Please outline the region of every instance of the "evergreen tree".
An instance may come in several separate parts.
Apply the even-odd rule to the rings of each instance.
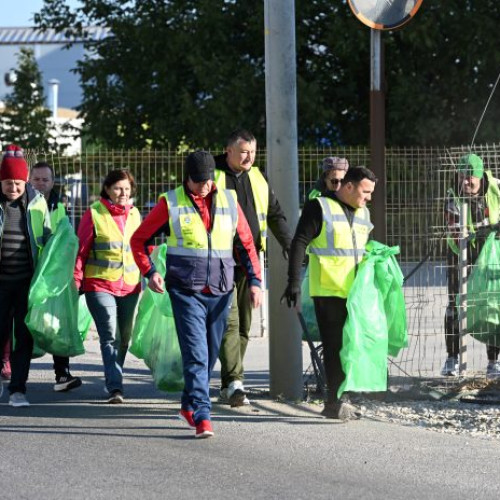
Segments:
[[[50,119],[52,113],[45,106],[45,100],[42,82],[42,76],[32,49],[22,48],[18,54],[18,66],[14,73],[16,77],[12,91],[5,99],[5,111],[0,116],[0,140],[1,144],[16,143],[26,149],[48,150],[53,142],[51,133],[53,129]]]

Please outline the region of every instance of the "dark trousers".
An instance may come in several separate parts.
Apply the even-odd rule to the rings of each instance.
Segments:
[[[53,355],[53,368],[57,379],[57,377],[66,376],[69,372],[69,357],[65,357]]]
[[[230,383],[237,380],[242,382],[244,378],[244,370],[243,361],[247,348],[252,319],[252,306],[250,300],[247,280],[245,274],[239,268],[235,268],[235,288],[227,322],[227,328],[223,337],[219,356],[221,364],[221,388],[227,388]]]
[[[448,357],[453,357],[458,358],[459,354],[459,325],[458,310],[456,306],[456,302],[460,289],[458,256],[452,252],[448,250],[447,261],[448,304],[445,315],[445,337],[447,353]],[[488,360],[497,360],[499,356],[500,347],[486,344],[486,348]],[[470,274],[471,266],[468,266],[468,274]]]
[[[29,371],[33,346],[33,339],[25,323],[28,305],[28,296],[31,279],[29,278],[19,281],[13,282],[0,280],[0,345],[3,345],[10,336],[13,328],[12,319],[14,322],[14,328],[15,346],[11,354],[11,381],[9,385],[9,390],[10,394],[17,392],[25,393]]]
[[[324,365],[327,384],[328,402],[333,402],[338,401],[337,392],[345,377],[341,364],[340,357],[340,352],[342,347],[343,335],[343,329],[347,316],[346,299],[335,297],[313,297],[317,321],[323,348]]]
[[[188,411],[194,411],[194,420],[196,424],[203,420],[210,420],[211,404],[209,394],[209,385],[211,373],[217,360],[223,334],[226,329],[227,318],[232,298],[232,292],[221,296],[188,292],[171,288],[169,292],[183,363],[183,371],[185,384],[181,399],[181,408]]]
[[[69,357],[65,357],[53,355],[53,367],[56,377],[56,378],[67,375],[69,372]],[[11,340],[12,336],[12,332],[9,332],[5,337],[0,343],[1,363],[4,364],[10,362],[11,354],[11,348],[12,344]],[[12,318],[9,323],[13,324]]]

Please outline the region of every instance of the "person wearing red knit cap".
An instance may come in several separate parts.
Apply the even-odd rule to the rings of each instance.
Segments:
[[[30,406],[25,394],[33,347],[33,339],[24,321],[27,313],[30,283],[43,248],[51,235],[50,216],[45,198],[28,184],[29,171],[22,149],[15,145],[9,145],[4,152],[0,168],[0,181],[1,185],[0,200],[0,345],[4,345],[9,334],[14,331],[15,347],[11,356],[11,380],[8,388],[10,395],[9,404],[14,407]]]

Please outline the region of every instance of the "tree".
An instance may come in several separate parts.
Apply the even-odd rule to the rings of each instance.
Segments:
[[[61,0],[44,0],[44,7],[35,19],[40,28],[52,27],[67,34],[84,34],[84,25],[101,25],[109,27],[112,35],[99,43],[87,42],[88,55],[77,66],[83,88],[83,101],[80,110],[86,121],[90,137],[112,147],[134,148],[176,146],[182,143],[203,147],[221,144],[231,129],[241,126],[251,129],[260,141],[265,139],[264,3],[232,0],[82,0],[82,7],[72,10]],[[413,21],[400,30],[383,33],[386,63],[387,145],[437,145],[469,142],[500,68],[500,53],[496,47],[494,20],[500,18],[500,4],[494,0],[449,0],[445,2],[425,2]],[[369,76],[370,30],[356,19],[345,1],[317,0],[296,0],[297,91],[299,140],[301,145],[367,144],[369,135]],[[480,129],[477,141],[496,141],[500,135],[500,124],[489,115]],[[499,91],[490,105],[500,100]]]
[[[0,143],[16,143],[27,149],[50,149],[51,143],[51,134],[52,126],[50,121],[51,113],[45,106],[45,99],[43,90],[41,73],[35,58],[33,50],[26,48],[21,48],[18,57],[18,66],[14,71],[15,79],[12,92],[5,98],[5,112],[0,115]]]

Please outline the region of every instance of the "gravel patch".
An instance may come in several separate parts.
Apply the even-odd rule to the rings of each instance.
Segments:
[[[395,403],[375,402],[363,402],[364,418],[370,418],[386,422],[391,422],[409,426],[415,426],[438,432],[452,434],[463,434],[491,439],[500,439],[500,406],[464,403],[455,401],[439,402],[423,402],[408,401]]]

